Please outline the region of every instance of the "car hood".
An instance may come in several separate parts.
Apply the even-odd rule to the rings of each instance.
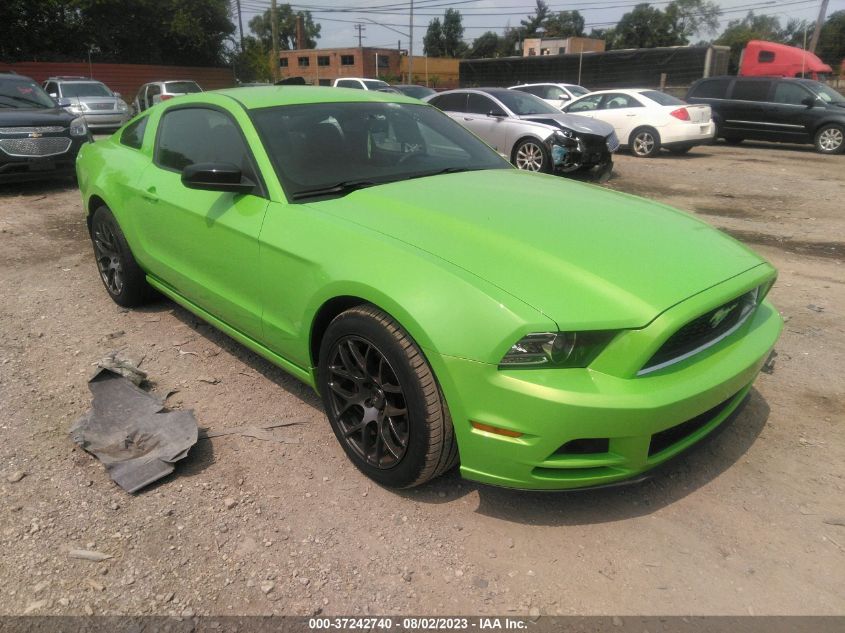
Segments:
[[[603,121],[582,116],[564,113],[556,114],[542,114],[521,116],[520,119],[543,123],[557,127],[563,126],[577,133],[582,133],[598,135],[604,137],[609,136],[614,130],[613,126]]]
[[[60,125],[67,127],[75,117],[69,114],[62,109],[58,108],[23,109],[2,108],[0,111],[0,127],[4,127]]]
[[[342,197],[309,204],[321,211],[328,212],[426,251],[487,281],[545,314],[563,329],[605,329],[642,327],[672,305],[765,262],[738,242],[689,215],[657,203],[594,186],[515,170],[482,171],[426,177],[366,188]]]

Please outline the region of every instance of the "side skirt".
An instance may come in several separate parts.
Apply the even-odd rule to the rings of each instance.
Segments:
[[[232,338],[258,354],[299,380],[316,390],[315,380],[312,372],[290,362],[255,340],[224,322],[190,301],[166,284],[148,274],[146,280],[150,285],[172,300],[202,319],[206,321]]]

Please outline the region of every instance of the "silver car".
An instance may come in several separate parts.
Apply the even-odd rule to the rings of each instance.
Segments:
[[[563,113],[536,96],[503,88],[452,89],[424,99],[440,109],[486,142],[520,169],[548,173],[565,173],[595,169],[601,177],[609,176],[612,166],[612,153],[618,149],[619,143],[612,126],[601,121]]]
[[[158,103],[180,95],[202,92],[203,90],[195,81],[189,80],[172,80],[168,81],[159,81],[147,83],[141,86],[132,104],[133,112],[137,114],[149,108]]]
[[[79,76],[55,76],[47,79],[43,84],[44,90],[58,102],[60,99],[65,110],[72,114],[83,117],[89,129],[95,132],[102,130],[114,130],[123,125],[129,119],[129,107],[121,97],[120,93],[113,92],[102,82]]]

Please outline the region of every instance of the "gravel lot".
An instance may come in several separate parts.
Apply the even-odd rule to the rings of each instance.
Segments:
[[[352,467],[332,435],[315,394],[169,301],[128,312],[111,303],[97,278],[76,189],[62,184],[7,185],[0,189],[0,465],[0,577],[0,614],[363,614],[845,614],[845,452],[841,436],[845,419],[845,276],[844,157],[823,157],[801,148],[746,144],[736,148],[718,145],[647,161],[619,155],[615,175],[606,185],[681,207],[751,244],[781,270],[772,298],[787,320],[773,373],[760,375],[747,408],[731,427],[652,481],[633,487],[563,494],[513,492],[476,485],[452,473],[420,489],[399,493],[375,487]],[[98,359],[114,349],[141,361],[159,394],[179,390],[166,401],[171,408],[193,408],[201,426],[212,430],[293,419],[302,423],[272,431],[275,442],[234,435],[199,441],[174,475],[132,497],[115,486],[97,461],[71,444],[66,430],[91,404],[86,381]],[[94,549],[114,557],[101,563],[68,558],[71,549]]]

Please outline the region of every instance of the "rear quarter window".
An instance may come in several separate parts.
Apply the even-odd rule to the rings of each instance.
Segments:
[[[704,80],[697,84],[692,90],[689,96],[697,98],[708,98],[723,99],[726,97],[731,78],[719,78],[717,79],[710,79]]]
[[[121,134],[120,139],[121,144],[134,149],[141,149],[148,119],[148,116],[144,116],[128,125]]]

